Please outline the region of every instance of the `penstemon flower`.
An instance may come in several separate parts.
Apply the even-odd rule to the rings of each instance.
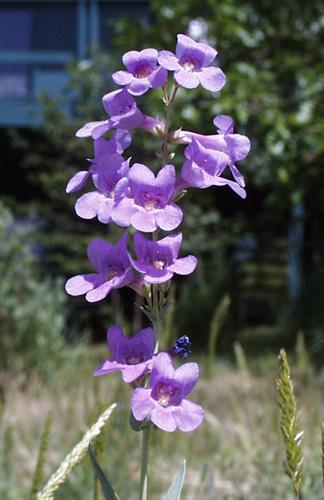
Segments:
[[[84,188],[90,177],[95,188],[77,198],[75,207],[77,215],[86,219],[96,218],[104,224],[113,223],[125,230],[116,244],[97,238],[88,245],[88,256],[95,270],[93,274],[83,274],[70,278],[66,284],[66,291],[73,296],[85,294],[86,300],[96,302],[106,298],[112,290],[128,286],[145,299],[141,309],[152,323],[152,328],[144,328],[128,338],[119,325],[113,325],[107,331],[107,342],[111,357],[103,361],[92,375],[100,376],[119,371],[124,381],[135,387],[131,400],[131,426],[142,433],[140,500],[147,500],[148,457],[150,428],[154,426],[169,433],[179,429],[186,432],[195,430],[203,421],[204,413],[202,407],[186,398],[198,381],[199,369],[197,363],[185,363],[175,369],[176,358],[186,358],[191,351],[191,342],[184,334],[165,352],[159,352],[159,340],[161,325],[168,302],[168,292],[175,274],[190,275],[197,267],[197,258],[192,255],[179,257],[183,233],[167,234],[179,227],[183,218],[183,212],[176,202],[192,188],[229,187],[243,199],[246,195],[244,178],[235,163],[247,157],[250,150],[250,141],[246,136],[234,133],[232,117],[220,114],[212,120],[217,130],[214,136],[183,130],[179,124],[177,130],[171,130],[173,106],[180,88],[191,89],[199,85],[212,92],[219,92],[226,83],[226,77],[221,69],[212,65],[217,54],[215,49],[204,43],[198,43],[185,35],[179,33],[175,53],[148,48],[141,51],[128,51],[122,58],[125,69],[112,74],[114,82],[124,87],[106,94],[101,101],[108,116],[106,120],[87,123],[75,133],[79,137],[91,137],[94,142],[94,157],[90,162],[90,169],[77,172],[68,183],[66,191],[72,193]],[[161,168],[157,171],[123,156],[132,141],[131,132],[140,127],[161,139],[161,149],[154,155],[161,161]],[[144,115],[137,106],[135,98],[151,90],[159,92],[167,109],[164,120]],[[185,144],[184,157],[179,172],[170,162],[175,153],[168,150],[170,145]],[[128,248],[128,231],[133,235],[133,248]],[[180,499],[180,488],[176,496]]]
[[[178,42],[176,48],[176,55],[168,51],[160,51],[158,58],[158,62],[166,69],[175,72],[174,78],[180,86],[190,89],[195,88],[200,84],[206,89],[215,92],[221,90],[224,86],[226,82],[226,78],[222,70],[217,67],[210,67],[217,54],[216,50],[208,45],[203,43],[199,43],[184,35],[178,35]]]
[[[122,199],[114,208],[111,215],[113,221],[118,225],[122,227],[127,227],[131,226],[139,231],[148,232],[153,232],[159,228],[166,231],[172,230],[178,227],[182,220],[182,211],[172,200],[175,194],[176,173],[174,165],[167,165],[160,170],[156,177],[153,173],[147,166],[136,163],[130,169],[128,178],[129,180],[130,196]]]
[[[159,428],[166,431],[171,432],[178,428],[185,432],[191,431],[195,429],[201,424],[204,417],[203,409],[198,405],[184,398],[191,392],[198,379],[199,375],[199,369],[197,363],[187,363],[174,370],[170,356],[165,353],[159,353],[153,361],[153,365],[148,388],[137,388],[133,394],[131,404],[133,414],[136,420],[140,421],[148,418]]]
[[[140,331],[130,338],[124,335],[122,330],[118,325],[113,325],[108,329],[107,336],[107,342],[108,348],[113,358],[105,360],[93,373],[94,376],[103,375],[117,371],[121,371],[122,377],[125,382],[130,383],[143,376],[146,372],[152,368],[152,361],[155,345],[155,337],[152,328],[147,328]]]
[[[120,155],[131,145],[131,135],[127,130],[117,129],[109,141],[101,137],[95,140],[94,141],[94,148],[95,158],[87,160],[91,163],[89,170],[77,172],[69,181],[66,188],[66,193],[73,193],[83,188],[87,180],[92,176],[93,180],[99,177],[101,172],[101,167],[107,167],[111,165],[119,166],[120,167],[124,161],[124,158]]]
[[[191,255],[181,258],[177,258],[178,256],[182,240],[182,234],[180,233],[171,235],[157,241],[148,240],[139,233],[136,233],[134,237],[134,249],[138,259],[131,259],[132,266],[137,271],[143,274],[143,281],[150,284],[157,284],[164,283],[172,278],[174,274],[186,275],[190,274],[195,270],[197,263],[197,258]]]
[[[140,52],[134,51],[127,52],[122,59],[127,71],[118,71],[112,75],[112,79],[118,84],[123,86],[126,85],[127,91],[131,94],[135,96],[141,95],[147,92],[151,88],[158,88],[165,84],[167,79],[168,74],[166,69],[160,66],[157,66],[157,61],[158,53],[156,49],[145,49]]]
[[[98,238],[93,240],[88,247],[88,257],[97,273],[80,275],[70,278],[67,282],[65,288],[68,294],[75,296],[86,294],[87,301],[94,302],[104,299],[113,289],[130,285],[133,279],[133,274],[127,250],[127,233],[124,233],[118,242],[114,245],[110,244],[103,240]]]
[[[128,179],[129,165],[127,160],[120,165],[111,163],[111,166],[102,167],[98,173],[93,175],[93,182],[98,191],[92,191],[81,196],[77,201],[75,207],[76,212],[81,218],[90,219],[97,217],[100,222],[105,223],[111,222],[111,215],[114,208],[122,198],[126,195],[126,191],[128,187]]]
[[[183,165],[180,176],[178,190],[180,185],[182,190],[188,187],[207,188],[213,186],[222,186],[227,185],[243,198],[247,197],[245,190],[237,181],[233,181],[222,176],[223,173],[229,161],[229,157],[221,151],[206,148],[199,143],[194,137],[192,141],[185,151],[186,160]]]
[[[110,118],[106,120],[95,122],[89,122],[76,132],[76,136],[80,138],[91,136],[94,139],[101,137],[104,133],[111,129],[124,129],[129,130],[137,127],[152,130],[156,127],[161,125],[159,121],[149,116],[144,115],[137,107],[136,103],[133,97],[128,93],[127,89],[112,91],[103,97],[103,105]]]

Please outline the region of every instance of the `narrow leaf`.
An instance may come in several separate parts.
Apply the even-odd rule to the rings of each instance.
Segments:
[[[182,466],[181,466],[177,475],[165,496],[164,500],[180,500],[180,496],[183,485],[185,475],[186,467],[186,462],[184,459]]]
[[[50,411],[47,416],[39,447],[38,454],[37,462],[34,474],[32,487],[31,491],[30,500],[37,500],[37,493],[39,490],[42,481],[43,475],[43,470],[47,452],[48,448],[49,435],[50,433],[52,422],[52,416]]]
[[[88,448],[88,452],[94,469],[101,486],[105,500],[116,500],[120,497],[115,493],[108,480],[101,468],[97,462],[94,454],[90,444],[89,444]]]

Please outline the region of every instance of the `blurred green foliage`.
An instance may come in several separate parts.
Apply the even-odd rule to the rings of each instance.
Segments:
[[[78,219],[74,213],[75,195],[67,196],[64,191],[67,180],[78,170],[86,168],[86,159],[93,156],[91,140],[79,140],[74,137],[75,130],[86,121],[101,120],[106,116],[101,104],[101,96],[112,90],[111,72],[121,67],[120,56],[124,51],[151,46],[160,49],[174,50],[177,33],[183,32],[216,46],[219,53],[216,61],[226,72],[228,83],[216,97],[202,88],[179,92],[173,118],[173,126],[213,134],[212,118],[219,113],[232,115],[236,122],[236,131],[249,136],[253,142],[249,158],[239,165],[247,179],[248,197],[244,202],[227,189],[194,190],[181,201],[185,214],[183,252],[195,253],[201,262],[196,273],[177,287],[177,305],[175,313],[180,333],[187,333],[203,345],[207,341],[209,325],[217,303],[226,291],[231,296],[231,307],[226,335],[219,343],[229,345],[234,331],[250,323],[258,324],[281,319],[290,311],[290,330],[294,336],[298,327],[303,327],[307,341],[309,329],[321,330],[324,320],[320,304],[323,299],[323,261],[324,233],[321,229],[321,222],[324,218],[324,178],[321,171],[324,154],[323,118],[324,114],[323,45],[319,42],[324,23],[324,15],[321,2],[313,0],[302,3],[291,0],[275,3],[266,1],[244,0],[238,4],[235,0],[174,2],[169,0],[150,0],[151,18],[145,26],[126,19],[115,23],[115,48],[111,54],[100,53],[88,60],[73,62],[70,67],[71,81],[61,100],[54,101],[43,95],[44,126],[31,134],[11,131],[12,145],[23,152],[22,166],[37,194],[27,203],[34,208],[45,223],[41,236],[46,272],[68,276],[90,269],[86,256],[86,247],[91,237],[98,235],[114,240],[117,228]],[[304,283],[300,302],[287,307],[286,279],[287,245],[281,245],[282,240],[286,242],[292,209],[297,202],[305,206],[305,236],[303,252]],[[115,293],[114,303],[97,309],[87,305],[83,299],[69,299],[69,306],[81,325],[103,334],[105,324],[115,317],[116,304],[124,303],[124,311],[131,320],[134,311],[129,304],[133,297],[123,290],[120,296]],[[160,144],[142,131],[136,131],[129,154],[137,161],[153,165]],[[243,279],[241,265],[237,260],[236,249],[245,236],[255,242],[256,251],[245,259],[253,261],[249,269],[252,279]],[[143,112],[163,116],[161,95],[158,90],[137,100]],[[278,272],[271,272],[273,253]],[[181,166],[181,153],[174,158],[177,166]],[[69,111],[62,105],[69,100]],[[251,321],[248,311],[255,313]]]
[[[66,298],[62,289],[63,285],[60,279],[55,280],[49,277],[42,277],[38,272],[38,266],[37,249],[33,247],[31,223],[25,220],[16,220],[8,209],[2,202],[0,208],[0,271],[1,275],[0,292],[0,394],[4,395],[7,382],[13,373],[18,374],[19,382],[24,383],[31,372],[41,374],[47,378],[70,356],[66,341],[66,315],[65,310]]]

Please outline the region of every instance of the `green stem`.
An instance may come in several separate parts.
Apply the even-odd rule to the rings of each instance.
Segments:
[[[139,500],[147,500],[148,478],[148,464],[149,446],[150,430],[150,426],[148,426],[143,429],[142,434],[142,443],[141,466],[140,490]]]
[[[142,441],[141,464],[140,491],[139,500],[147,500],[148,482],[148,460],[149,452],[150,424],[142,430]],[[175,85],[170,97],[168,96],[166,87],[163,87],[163,91],[166,105],[166,116],[161,158],[162,160],[162,164],[166,164],[169,158],[168,151],[168,137],[171,120],[172,110],[172,106],[178,90],[178,86]],[[150,309],[154,316],[153,327],[156,337],[156,343],[155,354],[158,350],[158,339],[161,322],[160,311],[160,302],[158,286],[156,285],[152,285],[151,292],[148,302]],[[152,239],[157,241],[158,235],[158,231],[153,232]]]
[[[161,156],[163,165],[167,164],[168,160],[168,136],[171,122],[172,110],[173,104],[177,93],[179,88],[176,83],[170,97],[167,94],[166,88],[163,89],[164,95],[165,96],[166,114],[164,134],[162,149],[162,154]]]

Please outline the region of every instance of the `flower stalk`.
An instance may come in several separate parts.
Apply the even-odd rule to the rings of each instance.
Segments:
[[[142,430],[142,442],[141,465],[140,489],[139,500],[147,500],[148,482],[148,474],[149,452],[149,443],[151,426],[149,425]]]
[[[96,190],[83,194],[76,202],[75,209],[78,216],[84,219],[97,219],[104,224],[112,223],[124,229],[117,243],[109,243],[99,238],[94,239],[88,246],[88,256],[95,272],[71,277],[66,284],[66,292],[73,296],[85,295],[87,302],[96,302],[106,299],[113,290],[128,286],[146,300],[140,308],[152,323],[153,328],[145,328],[127,338],[119,325],[111,325],[107,332],[107,343],[110,355],[92,374],[98,376],[119,371],[124,381],[134,389],[131,400],[131,425],[134,430],[142,432],[141,466],[139,500],[147,500],[150,432],[153,425],[166,432],[172,432],[178,429],[184,432],[194,431],[202,422],[205,416],[202,407],[187,398],[199,378],[198,363],[184,363],[175,369],[173,362],[176,356],[184,358],[190,353],[190,338],[183,334],[166,352],[159,352],[159,339],[162,321],[166,313],[166,296],[174,275],[190,275],[197,267],[197,258],[192,255],[179,257],[182,241],[182,232],[169,234],[179,227],[183,218],[182,208],[177,204],[189,187],[203,189],[213,186],[227,186],[245,198],[244,179],[234,163],[245,158],[250,151],[250,142],[247,137],[234,133],[232,117],[224,115],[215,116],[213,122],[217,130],[217,135],[206,136],[193,132],[171,129],[173,107],[179,88],[192,89],[200,85],[208,91],[219,92],[226,83],[226,78],[219,66],[212,66],[218,51],[204,43],[197,42],[185,35],[178,34],[175,53],[148,48],[140,51],[132,50],[122,56],[124,68],[111,75],[114,82],[122,88],[106,94],[102,100],[107,116],[106,120],[89,122],[76,132],[77,137],[89,137],[93,139],[94,155],[89,169],[76,172],[68,183],[66,191],[71,194],[83,188],[90,179]],[[131,145],[133,129],[145,129],[162,141],[156,156],[163,166],[155,173],[150,167],[124,158],[124,151]],[[162,87],[165,107],[164,121],[143,114],[137,106],[136,97]],[[186,144],[183,164],[180,170],[170,163],[176,154],[169,151],[169,145]],[[176,485],[176,491],[181,491],[184,469]],[[73,464],[82,458],[78,448]],[[160,230],[168,234],[161,237]],[[151,240],[146,237],[147,233],[151,234]],[[108,131],[109,139],[103,137]],[[135,230],[128,234],[129,227]],[[132,237],[133,245],[128,244]]]

